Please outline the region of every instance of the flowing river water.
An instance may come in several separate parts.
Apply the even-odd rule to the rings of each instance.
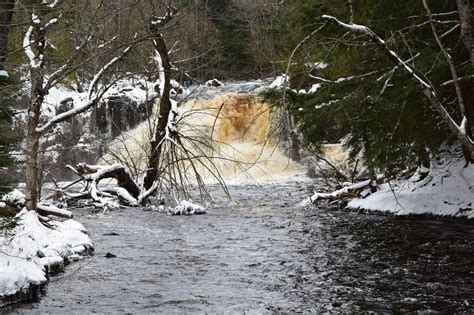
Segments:
[[[306,171],[302,166],[289,161],[269,135],[272,131],[272,119],[267,105],[258,101],[252,94],[262,82],[227,85],[203,97],[204,101],[185,104],[181,110],[182,117],[186,117],[186,111],[194,111],[197,115],[189,116],[188,125],[196,126],[221,144],[219,153],[226,157],[236,158],[254,166],[246,169],[247,175],[241,173],[241,169],[226,160],[222,168],[226,182],[242,184],[230,186],[232,201],[228,201],[216,186],[211,186],[211,194],[215,200],[205,216],[168,216],[164,213],[145,209],[126,209],[90,216],[87,210],[77,210],[74,215],[89,230],[96,249],[94,255],[67,266],[65,273],[52,277],[44,296],[36,303],[18,306],[8,310],[18,314],[74,313],[218,313],[337,312],[348,313],[368,311],[383,312],[411,312],[474,313],[474,226],[470,223],[399,218],[339,211],[322,206],[298,207],[297,203],[319,188],[320,184],[310,182],[304,175]],[[127,133],[115,147],[118,152],[131,152],[130,158],[139,166],[145,145],[136,139],[146,139],[146,124]],[[263,185],[248,184],[248,175],[263,181],[274,181]],[[117,257],[106,258],[108,252]]]
[[[412,219],[370,215],[334,210],[323,207],[297,207],[294,203],[308,194],[309,182],[288,182],[276,184],[231,186],[234,201],[229,201],[213,192],[217,199],[206,215],[194,216],[168,216],[163,213],[141,209],[129,209],[110,212],[104,215],[88,215],[87,211],[79,212],[77,217],[89,230],[96,247],[94,255],[67,267],[65,273],[52,278],[44,295],[39,302],[10,309],[14,314],[74,313],[263,313],[286,312],[415,312],[474,313],[474,258],[473,254],[474,230],[472,223]],[[115,254],[116,258],[106,258],[107,253]]]

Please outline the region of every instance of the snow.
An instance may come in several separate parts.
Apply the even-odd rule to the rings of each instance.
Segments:
[[[16,189],[14,189],[14,190],[3,196],[2,201],[6,202],[8,204],[17,204],[23,206],[26,204],[26,198],[24,194],[20,191]]]
[[[184,200],[183,200],[173,209],[169,209],[168,213],[172,215],[185,215],[202,214],[206,213],[205,208],[199,205],[195,204],[190,201]]]
[[[396,181],[381,185],[380,190],[368,196],[364,199],[354,199],[348,204],[348,208],[370,210],[383,211],[399,215],[416,214],[431,214],[441,216],[448,216],[474,218],[474,165],[464,168],[464,160],[460,159],[454,163],[451,156],[447,155],[436,162],[433,162],[428,174],[424,179],[420,180],[420,173],[426,172],[426,170],[421,170],[408,180],[402,181]]]
[[[282,76],[277,76],[274,81],[270,84],[269,88],[272,89],[277,89],[282,88],[286,85],[289,80],[288,75],[284,74],[280,75]]]
[[[49,205],[39,204],[38,205],[38,209],[46,211],[52,214],[54,213],[67,217],[72,218],[73,216],[72,212],[64,209],[61,209],[57,207]]]
[[[47,7],[54,8],[59,2],[59,0],[54,0],[50,3],[49,1],[45,0],[42,1],[43,4],[47,4],[49,6]]]
[[[39,221],[38,216],[35,211],[28,211],[24,209],[16,217],[18,225],[10,231],[0,237],[0,297],[12,295],[22,290],[26,290],[32,285],[46,284],[47,278],[45,267],[55,265],[61,264],[75,254],[74,249],[82,246],[84,248],[92,248],[93,245],[89,237],[85,234],[86,230],[80,223],[72,220],[68,220],[63,222],[55,221],[48,222],[55,228],[48,228]]]
[[[34,27],[30,26],[25,34],[25,36],[23,40],[23,45],[25,52],[25,53],[30,61],[30,65],[33,69],[35,64],[35,62],[34,64],[35,56],[35,55],[30,45],[31,45],[30,38]]]
[[[328,67],[328,63],[321,61],[312,63],[310,62],[306,63],[306,66],[311,69],[324,69]]]
[[[0,70],[0,77],[9,77],[9,76],[8,72],[4,70]]]
[[[308,91],[309,94],[312,93],[318,92],[317,91],[321,86],[321,84],[317,83],[315,84],[313,84],[311,88]]]
[[[354,24],[353,23],[349,24],[339,21],[339,20],[332,16],[327,15],[323,15],[322,18],[328,20],[332,21],[338,24],[343,27],[355,32],[359,32],[365,34],[369,34],[370,31],[369,30],[366,26],[362,25]]]
[[[222,82],[217,79],[213,78],[214,79],[209,80],[204,83],[205,86],[212,87],[219,87],[225,85]]]
[[[157,64],[159,75],[159,81],[160,95],[162,98],[163,94],[165,85],[165,78],[166,80],[165,72],[161,56],[157,50],[155,50],[155,60]],[[156,43],[155,41],[155,45],[156,47]]]

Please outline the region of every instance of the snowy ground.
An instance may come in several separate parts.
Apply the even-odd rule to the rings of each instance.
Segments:
[[[376,211],[384,211],[398,215],[419,214],[430,214],[438,216],[444,216],[474,218],[474,165],[464,168],[464,160],[454,157],[448,154],[441,157],[437,160],[433,162],[428,174],[424,179],[420,180],[419,173],[417,173],[408,180],[391,182],[381,185],[380,190],[368,196],[364,199],[353,199],[348,205],[349,208]]]
[[[37,214],[33,211],[22,210],[16,217],[17,226],[0,236],[0,300],[5,297],[11,296],[22,291],[26,292],[30,287],[44,284],[47,280],[47,269],[56,266],[62,266],[67,261],[80,259],[80,254],[93,248],[93,244],[86,233],[86,229],[79,222],[72,220],[60,221],[49,221],[53,228],[48,228],[39,221]]]

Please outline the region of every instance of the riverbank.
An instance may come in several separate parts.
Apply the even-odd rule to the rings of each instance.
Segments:
[[[0,234],[0,306],[14,303],[31,301],[37,299],[42,289],[48,281],[50,275],[62,270],[66,264],[71,261],[80,259],[81,255],[93,251],[93,245],[83,225],[74,220],[58,221],[50,220],[47,227],[41,223],[36,212],[23,210],[12,221],[12,228]]]
[[[207,187],[215,202],[207,207],[207,215],[191,216],[172,216],[148,209],[127,208],[98,215],[89,215],[88,209],[78,209],[74,214],[94,235],[95,255],[66,269],[64,275],[52,278],[46,292],[38,303],[21,304],[6,310],[16,314],[61,314],[66,311],[72,314],[90,314],[155,313],[159,314],[272,313],[390,313],[395,309],[402,313],[472,313],[474,302],[472,279],[472,244],[474,240],[473,225],[459,222],[397,218],[338,211],[324,206],[299,208],[291,200],[299,200],[308,194],[308,182],[295,181],[269,184],[229,185],[233,201],[229,201],[217,185]],[[107,252],[117,257],[107,258]]]
[[[420,170],[407,180],[398,180],[380,185],[377,191],[364,198],[354,198],[348,203],[347,207],[352,210],[373,212],[380,211],[397,215],[432,215],[438,217],[452,217],[474,219],[474,164],[466,167],[464,160],[455,155],[445,154],[432,161],[430,169]]]

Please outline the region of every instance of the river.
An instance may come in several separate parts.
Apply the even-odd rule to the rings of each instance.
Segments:
[[[144,209],[128,209],[110,212],[103,215],[89,215],[86,210],[78,211],[76,217],[89,229],[96,248],[95,255],[69,265],[65,272],[52,278],[40,302],[15,307],[9,310],[14,314],[89,313],[245,313],[302,312],[417,312],[474,313],[474,257],[473,253],[474,229],[472,223],[414,219],[369,215],[312,207],[300,208],[294,204],[309,193],[308,182],[287,182],[276,184],[230,186],[234,201],[229,201],[215,191],[216,201],[205,216],[172,216]],[[115,254],[116,258],[106,258],[106,253]]]

